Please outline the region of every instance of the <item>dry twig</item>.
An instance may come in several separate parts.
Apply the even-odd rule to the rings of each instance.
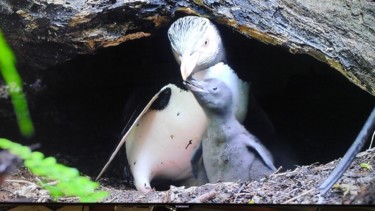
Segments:
[[[282,203],[283,204],[287,204],[297,199],[302,197],[303,196],[316,190],[314,187],[313,189],[311,189],[302,193],[302,194],[296,196]]]
[[[187,203],[202,203],[206,202],[211,199],[215,197],[217,193],[215,190],[213,190],[209,192],[201,195],[190,201]]]
[[[242,185],[239,189],[237,193],[233,202],[236,203],[238,197],[244,186],[244,184],[242,184]]]
[[[7,179],[3,181],[7,182],[20,183],[25,183],[31,185],[37,185],[35,183],[24,180],[11,180]]]

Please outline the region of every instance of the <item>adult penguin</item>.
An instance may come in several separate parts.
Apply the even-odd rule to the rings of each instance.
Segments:
[[[203,134],[207,127],[208,121],[202,109],[190,91],[180,90],[173,85],[167,85],[160,93],[169,92],[168,96],[159,94],[156,99],[164,98],[165,105],[155,110],[149,109],[130,133],[126,142],[126,151],[130,169],[134,178],[134,183],[137,189],[143,191],[150,191],[150,181],[157,178],[162,178],[172,180],[180,180],[185,185],[194,185],[202,183],[193,179],[190,161],[194,152],[199,145]],[[180,65],[182,79],[185,80],[194,74],[195,78],[202,80],[207,77],[218,78],[223,81],[230,87],[233,97],[233,103],[235,107],[236,118],[243,123],[247,113],[249,88],[247,83],[241,80],[234,71],[225,64],[225,51],[218,30],[208,19],[195,16],[186,16],[175,21],[168,30],[168,37],[170,41],[173,54]]]
[[[220,63],[224,67],[226,60],[226,56],[222,41],[219,32],[214,24],[206,18],[195,16],[186,16],[175,21],[170,27],[167,34],[171,44],[173,54],[176,60],[180,65],[180,69],[183,81],[189,77],[193,77],[198,80],[202,80],[206,78],[217,78],[225,82],[229,87],[232,93],[236,112],[236,116],[239,121],[243,122],[247,113],[249,85],[240,79],[233,69],[229,68],[215,68],[213,72],[211,67],[212,67]]]
[[[249,131],[258,137],[272,152],[276,161],[276,165],[288,169],[293,168],[296,162],[288,146],[278,143],[278,138],[272,123],[267,115],[259,105],[254,95],[250,92],[248,83],[240,79],[236,73],[227,62],[225,49],[219,32],[216,26],[207,18],[195,16],[186,16],[176,20],[170,27],[168,31],[168,35],[171,45],[173,54],[176,60],[180,65],[180,72],[184,81],[189,78],[193,78],[201,81],[208,78],[215,78],[224,82],[229,88],[233,96],[233,102],[235,110],[235,114],[240,123],[244,123]],[[251,71],[251,65],[248,70]]]
[[[199,145],[202,135],[207,127],[208,121],[202,109],[190,91],[180,89],[173,84],[169,84],[161,89],[152,99],[125,134],[111,159],[116,153],[124,142],[126,143],[126,152],[130,170],[134,178],[134,184],[138,190],[146,192],[151,189],[151,180],[158,178],[185,181],[186,185],[197,184],[189,179],[193,178],[190,162],[193,152]],[[229,86],[233,96],[236,117],[241,123],[245,119],[248,107],[248,97],[249,88],[247,83],[241,80],[233,70],[226,64],[225,53],[221,39],[217,29],[208,19],[194,16],[186,16],[175,21],[168,30],[168,36],[170,40],[173,54],[181,67],[181,75],[184,80],[193,75],[199,80],[209,77],[217,78],[223,81]],[[250,116],[258,118],[261,113],[258,107],[251,104],[249,107],[254,113]],[[162,102],[162,106],[153,107],[154,102]],[[272,129],[264,116],[267,121],[260,124]],[[255,120],[256,124],[259,124],[259,120]],[[106,167],[104,167],[99,177]]]

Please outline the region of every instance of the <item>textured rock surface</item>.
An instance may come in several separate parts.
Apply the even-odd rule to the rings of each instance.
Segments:
[[[164,25],[168,24],[176,11],[201,15],[208,17],[220,23],[227,25],[249,37],[257,39],[265,43],[287,47],[293,53],[306,53],[328,64],[338,70],[358,86],[374,95],[375,87],[375,2],[367,0],[347,1],[334,2],[326,0],[313,1],[309,0],[255,1],[232,0],[218,1],[180,1],[176,2],[157,0],[131,1],[101,0],[16,0],[5,0],[0,2],[0,27],[17,53],[19,61],[35,67],[42,68],[68,60],[79,54],[85,54],[94,53],[97,49],[117,45],[126,41],[152,35],[153,31]]]

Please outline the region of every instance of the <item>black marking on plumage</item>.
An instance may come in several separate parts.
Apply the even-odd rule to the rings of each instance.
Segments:
[[[192,140],[189,140],[187,146],[184,148],[186,149],[192,144]]]
[[[171,88],[168,87],[159,93],[158,98],[154,101],[150,107],[151,110],[156,110],[160,111],[165,109],[168,106],[172,92],[171,94]]]

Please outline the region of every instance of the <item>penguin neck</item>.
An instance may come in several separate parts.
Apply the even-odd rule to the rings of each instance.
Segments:
[[[228,124],[228,123],[233,121],[237,121],[235,115],[233,111],[227,112],[214,112],[210,111],[212,112],[206,112],[207,115],[209,120],[210,120],[210,124],[216,126],[224,125]]]
[[[193,73],[192,77],[197,80],[204,80],[210,78],[214,78],[222,80],[228,86],[232,93],[233,99],[233,104],[236,117],[239,121],[239,122],[243,122],[245,118],[247,113],[248,101],[249,87],[248,83],[241,80],[231,67],[226,64],[222,62],[220,62],[208,68],[203,70],[199,70]]]
[[[210,78],[215,78],[220,79],[228,84],[232,84],[228,82],[232,82],[236,76],[236,75],[234,71],[228,66],[224,62],[220,61],[212,65],[205,69],[195,70],[193,73],[193,78],[197,80],[204,80]]]

